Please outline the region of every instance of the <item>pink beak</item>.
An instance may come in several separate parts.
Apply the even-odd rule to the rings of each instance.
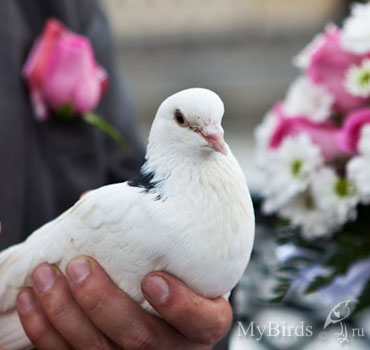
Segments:
[[[219,124],[211,124],[206,126],[202,129],[200,133],[202,136],[207,142],[210,147],[216,151],[221,153],[225,155],[227,155],[228,152],[228,148],[224,140],[224,131],[221,125]]]

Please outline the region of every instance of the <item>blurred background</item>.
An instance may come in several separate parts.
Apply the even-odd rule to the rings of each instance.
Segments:
[[[218,93],[224,101],[226,109],[224,124],[226,138],[244,170],[253,193],[262,185],[254,170],[253,145],[253,130],[273,103],[284,96],[287,87],[298,73],[291,63],[292,58],[329,22],[340,24],[349,11],[351,1],[339,0],[120,0],[100,0],[110,20],[116,41],[118,66],[125,79],[134,102],[143,137],[146,140],[155,111],[164,98],[181,89],[198,86],[210,88]],[[317,336],[331,307],[321,305],[319,300],[298,300],[275,306],[264,306],[257,301],[255,295],[262,296],[269,288],[268,267],[274,265],[274,240],[269,238],[268,229],[261,220],[257,222],[257,240],[253,262],[248,268],[246,276],[234,294],[234,299],[237,319],[262,325],[274,321],[288,325],[302,322],[315,328]],[[309,350],[346,348],[359,350],[369,349],[370,315],[363,315],[353,326],[364,328],[366,336],[351,339],[351,343],[342,345],[333,336],[326,339],[315,337],[264,337],[258,341],[252,337],[239,337],[237,326],[229,337],[218,348],[236,350],[246,349],[253,350],[276,349]]]
[[[340,23],[348,10],[350,1],[340,0],[137,0],[100,0],[109,18],[115,36],[118,56],[118,65],[125,78],[134,101],[143,136],[146,138],[155,112],[161,101],[172,93],[185,88],[200,86],[215,90],[222,98],[225,104],[226,111],[224,119],[225,135],[246,173],[251,189],[259,186],[258,179],[253,174],[253,130],[265,113],[277,99],[283,97],[287,86],[298,73],[291,63],[291,59],[311,40],[314,34],[322,30],[327,21]]]

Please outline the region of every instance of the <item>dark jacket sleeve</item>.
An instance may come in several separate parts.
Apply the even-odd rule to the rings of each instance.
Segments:
[[[80,13],[83,18],[82,23],[82,33],[90,38],[92,42],[97,60],[106,68],[110,76],[110,87],[107,94],[103,98],[99,107],[98,112],[119,129],[132,150],[130,155],[125,154],[115,145],[111,139],[106,137],[105,142],[109,173],[109,180],[113,182],[119,181],[132,177],[137,171],[143,160],[144,151],[143,146],[138,133],[137,126],[130,98],[123,79],[116,66],[112,36],[108,22],[104,14],[96,0],[79,0]]]

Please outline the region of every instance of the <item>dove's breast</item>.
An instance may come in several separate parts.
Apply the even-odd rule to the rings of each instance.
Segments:
[[[193,238],[192,240],[183,240],[176,246],[166,252],[165,259],[164,269],[180,278],[192,289],[203,296],[212,298],[226,294],[235,286],[240,279],[248,263],[252,246],[253,239],[249,234],[248,230],[246,229],[229,242],[219,241],[220,247],[216,247],[210,240],[204,237],[197,237],[194,235],[195,231],[190,234]],[[215,228],[215,236],[222,228]]]
[[[231,165],[222,163],[220,167],[217,163],[210,169],[204,166],[201,173],[194,173],[188,176],[192,181],[177,187],[183,189],[168,196],[164,195],[163,210],[167,215],[158,215],[155,221],[163,225],[162,231],[166,233],[167,242],[163,242],[165,258],[162,268],[179,277],[195,291],[207,297],[216,297],[229,292],[239,280],[248,263],[254,240],[254,213],[251,200],[244,176],[234,158],[231,158]],[[186,178],[186,173],[182,171],[182,178]]]

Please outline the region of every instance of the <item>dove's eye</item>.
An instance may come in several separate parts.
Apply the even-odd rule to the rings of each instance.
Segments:
[[[178,109],[175,111],[174,118],[175,120],[180,127],[187,127],[188,125],[188,123],[185,118],[182,112]]]

